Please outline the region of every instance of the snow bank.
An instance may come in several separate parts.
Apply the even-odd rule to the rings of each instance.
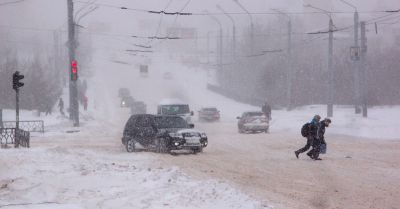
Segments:
[[[260,203],[230,186],[226,183],[214,180],[196,180],[188,176],[175,167],[164,168],[157,161],[154,153],[127,153],[115,146],[98,146],[91,140],[86,140],[78,135],[74,138],[60,140],[50,137],[53,143],[46,145],[42,144],[34,146],[30,149],[18,149],[0,150],[1,169],[0,176],[0,207],[18,209],[22,208],[37,209],[90,209],[99,208],[108,209],[158,208],[174,208],[178,209],[199,208],[250,208],[263,208]],[[101,142],[102,143],[108,143],[109,139]]]
[[[376,139],[400,139],[400,120],[397,119],[400,117],[400,106],[395,106],[391,107],[387,106],[369,108],[368,117],[364,118],[359,114],[354,114],[354,107],[350,106],[334,106],[334,117],[332,117],[332,124],[327,130],[327,134],[337,134]],[[322,118],[326,117],[326,105],[313,105],[299,108],[289,111],[281,110],[273,111],[272,115],[273,119],[271,123],[272,127],[271,126],[272,131],[280,132],[284,131],[299,134],[302,125],[307,122],[310,121],[315,114],[319,114]]]

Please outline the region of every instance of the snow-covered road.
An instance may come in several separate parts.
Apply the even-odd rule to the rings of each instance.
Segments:
[[[184,173],[179,167],[167,164],[159,160],[167,156],[144,152],[132,154],[126,152],[120,142],[120,133],[111,133],[107,134],[100,130],[110,128],[94,122],[94,126],[84,131],[68,134],[59,129],[43,136],[39,134],[32,138],[32,149],[2,149],[0,153],[0,208],[14,209],[31,208],[49,209],[58,208],[81,209],[79,208],[92,209],[98,208],[109,209],[119,208],[121,209],[144,208],[268,208],[254,199],[231,186],[228,182],[212,178],[195,179]],[[203,157],[198,154],[198,161]],[[98,131],[94,131],[96,126]],[[92,125],[89,121],[88,126]]]

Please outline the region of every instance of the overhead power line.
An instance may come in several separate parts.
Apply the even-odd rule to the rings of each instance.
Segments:
[[[210,13],[196,12],[184,12],[180,11],[176,12],[169,12],[165,9],[161,10],[148,10],[136,8],[132,8],[124,6],[118,6],[110,4],[98,3],[94,3],[99,6],[112,8],[116,9],[127,10],[144,13],[155,14],[159,15],[162,14],[166,15],[189,16],[197,16],[220,15],[250,15],[277,15],[281,13],[269,11],[267,12],[225,12],[227,13],[219,12]],[[358,13],[368,14],[381,13],[400,13],[400,9],[388,9],[386,10],[380,10],[362,11],[358,11]],[[324,12],[318,11],[312,11],[308,12],[300,11],[291,11],[286,12],[286,14],[291,15],[302,15],[307,14],[311,15],[316,14],[321,14]],[[355,11],[330,11],[331,14],[353,14]],[[90,3],[90,1],[75,0],[74,2],[84,4]]]

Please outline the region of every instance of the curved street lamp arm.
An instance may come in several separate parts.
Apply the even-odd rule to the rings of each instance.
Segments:
[[[350,3],[344,0],[340,0],[341,2],[353,8],[353,10],[354,8],[356,12],[357,11],[357,7]]]
[[[217,4],[216,7],[228,17],[231,21],[234,26],[235,24],[233,17],[227,13],[226,12],[221,6]]]
[[[233,0],[238,6],[248,14],[252,23],[253,23],[253,18],[249,11],[237,0]]]
[[[321,11],[331,19],[331,12],[320,8],[314,6],[310,4],[306,4],[306,5],[303,6],[306,7],[307,7],[315,9]]]

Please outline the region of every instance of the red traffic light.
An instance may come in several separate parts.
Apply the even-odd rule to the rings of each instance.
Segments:
[[[76,60],[73,60],[71,63],[71,80],[76,81],[78,77],[78,64]]]
[[[73,60],[71,64],[72,68],[77,68],[78,64],[76,60]]]

